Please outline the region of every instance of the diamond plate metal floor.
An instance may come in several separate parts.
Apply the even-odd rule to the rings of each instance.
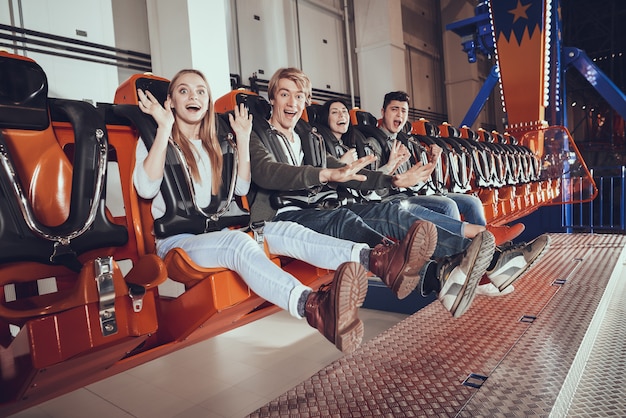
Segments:
[[[579,351],[558,399],[552,415],[556,417],[566,414],[570,417],[622,417],[626,415],[626,320],[626,307],[624,303],[626,299],[626,261],[621,257],[606,288],[605,293],[587,334],[581,346],[587,346]]]
[[[622,272],[626,257],[626,237],[618,235],[551,234],[551,248],[515,285],[515,293],[499,298],[477,297],[469,312],[455,320],[438,302],[433,303],[372,340],[350,355],[343,357],[250,415],[254,417],[292,416],[305,417],[358,417],[362,416],[403,417],[430,416],[450,417],[545,416],[607,416],[615,413],[622,416],[626,410],[623,381],[625,328],[620,300],[624,300],[626,273]],[[605,408],[591,411],[600,402]]]

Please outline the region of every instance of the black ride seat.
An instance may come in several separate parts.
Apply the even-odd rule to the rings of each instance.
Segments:
[[[125,277],[115,257],[117,248],[128,244],[129,236],[126,226],[116,222],[106,207],[105,196],[109,152],[107,130],[103,119],[96,109],[86,102],[48,98],[47,78],[41,67],[33,60],[0,51],[0,199],[0,357],[2,361],[0,404],[48,395],[71,383],[84,370],[95,373],[106,369],[140,345],[157,329],[154,301],[147,295],[141,300],[130,300],[129,283],[165,280],[166,276],[161,259],[150,257],[137,260]],[[54,281],[54,288],[41,293],[38,289],[42,279]],[[63,121],[54,120],[51,115],[62,115]]]
[[[0,262],[33,261],[46,264],[63,265],[78,272],[82,265],[77,256],[94,249],[122,245],[128,240],[126,227],[112,223],[106,215],[105,200],[107,135],[104,122],[93,107],[85,102],[47,98],[47,79],[41,68],[34,62],[0,54],[0,93],[0,129],[0,145],[3,157],[2,184],[2,220],[0,234]],[[67,116],[73,126],[76,142],[72,160],[68,159],[58,144],[48,116],[49,106]],[[16,79],[22,80],[17,83],[12,82]]]
[[[160,341],[183,341],[198,331],[198,326],[202,324],[205,338],[236,326],[237,321],[253,312],[261,317],[269,310],[255,310],[265,303],[261,298],[253,297],[250,290],[236,273],[223,268],[208,268],[197,265],[182,248],[174,248],[163,258],[169,278],[184,285],[185,291],[175,297],[161,296],[157,302],[160,306],[159,329],[156,338]],[[167,163],[161,188],[166,205],[166,215],[160,219],[154,220],[150,212],[151,201],[139,198],[133,190],[134,198],[137,203],[133,209],[133,217],[137,219],[136,233],[143,240],[142,251],[147,254],[155,254],[155,236],[163,237],[184,232],[195,233],[207,232],[228,227],[248,227],[249,214],[243,201],[233,198],[230,192],[235,180],[236,165],[234,144],[227,115],[216,114],[217,131],[224,156],[223,173],[224,180],[219,194],[213,196],[211,205],[207,208],[196,208],[187,180],[186,167],[173,151],[172,146],[168,147]],[[163,105],[166,98],[169,80],[149,74],[136,74],[119,87],[112,108],[107,110],[119,119],[131,124],[136,131],[134,140],[143,140],[148,150],[153,143],[157,125],[151,116],[143,113],[138,106],[137,87],[151,91]],[[128,178],[124,180],[132,184],[132,166],[126,168]],[[279,265],[277,259],[272,260]]]

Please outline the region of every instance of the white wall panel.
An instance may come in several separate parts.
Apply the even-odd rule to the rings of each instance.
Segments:
[[[445,113],[445,94],[443,88],[441,63],[436,59],[430,55],[421,51],[411,48],[407,48],[407,54],[410,61],[408,69],[410,70],[409,79],[409,90],[408,92],[411,96],[411,107],[432,112],[441,113]]]
[[[5,1],[0,1],[0,23],[2,24],[9,25],[13,24],[12,20],[11,19],[12,16],[10,4],[13,0],[3,0]]]
[[[291,0],[280,1],[276,0],[240,0],[236,2],[241,68],[241,75],[244,83],[247,83],[247,79],[255,73],[262,79],[269,79],[273,73],[279,68],[287,66],[299,66],[296,39],[296,35],[293,29],[294,9]]]
[[[93,0],[59,0],[54,2],[45,0],[22,0],[21,5],[24,28],[105,45],[114,46],[114,29],[111,3],[107,1]],[[117,67],[110,65],[80,61],[75,59],[58,57],[41,53],[27,52],[26,55],[37,61],[47,74],[49,86],[50,96],[55,97],[111,102],[118,84]],[[49,49],[54,52],[68,53],[69,52],[56,49]],[[78,35],[77,31],[85,35]]]
[[[342,19],[340,15],[304,1],[299,3],[298,10],[301,46],[302,68],[311,79],[313,87],[347,94],[346,69],[346,57],[344,41],[344,32]]]
[[[115,44],[117,48],[121,49],[150,54],[150,45],[146,1],[144,0],[112,0],[112,7],[114,28]],[[139,71],[132,69],[127,69],[121,67],[117,69],[120,83],[124,81],[133,74]]]
[[[345,46],[341,4],[340,0],[233,0],[229,3],[236,11],[237,36],[231,35],[229,56],[231,72],[242,75],[242,83],[247,84],[248,78],[255,73],[262,79],[268,79],[279,67],[294,66],[303,69],[311,79],[315,88],[346,93],[348,89]],[[238,54],[233,53],[237,40],[239,47]]]

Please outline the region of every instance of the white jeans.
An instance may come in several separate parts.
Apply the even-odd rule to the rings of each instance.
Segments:
[[[303,291],[312,289],[305,286],[294,277],[271,262],[258,244],[246,233],[235,230],[224,230],[197,235],[191,234],[181,234],[157,240],[156,244],[157,254],[163,258],[172,248],[179,247],[186,251],[193,261],[202,267],[223,267],[237,272],[251,289],[255,293],[264,299],[288,311],[295,317],[300,317],[297,312],[297,302]],[[320,234],[294,222],[279,221],[265,223],[264,234],[270,253],[302,260],[317,267],[335,270],[341,263],[349,261],[359,261],[360,251],[369,246]]]

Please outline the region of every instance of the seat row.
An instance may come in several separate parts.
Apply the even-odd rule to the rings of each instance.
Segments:
[[[138,139],[150,145],[157,128],[152,118],[138,110],[136,89],[149,90],[164,102],[169,80],[151,75],[135,75],[118,88],[113,103],[99,103],[95,107],[85,102],[49,98],[46,74],[34,60],[0,51],[0,232],[0,415],[7,415],[262,317],[279,310],[253,293],[236,273],[228,270],[203,268],[193,263],[185,252],[175,248],[164,260],[155,255],[155,235],[171,233],[190,226],[203,230],[227,227],[247,227],[249,217],[245,202],[232,197],[231,182],[225,182],[214,207],[198,208],[190,189],[187,168],[172,154],[162,191],[168,206],[168,218],[153,221],[149,202],[138,197],[131,181]],[[279,258],[268,254],[272,261],[314,289],[331,280],[331,273],[297,260]],[[224,171],[236,171],[233,135],[224,114],[216,120],[224,157]]]
[[[191,230],[200,232],[225,228],[248,228],[249,214],[246,199],[233,197],[236,141],[228,123],[228,113],[243,102],[254,115],[254,127],[262,137],[271,105],[261,95],[239,89],[215,100],[217,130],[224,158],[224,181],[211,207],[203,208],[196,204],[188,168],[172,146],[168,149],[166,170],[161,189],[167,208],[165,217],[153,220],[149,201],[137,197],[132,180],[136,145],[141,139],[149,149],[157,129],[153,119],[138,109],[137,89],[148,90],[164,104],[170,80],[149,74],[136,74],[117,88],[113,103],[99,103],[95,106],[80,101],[49,98],[46,74],[35,61],[18,55],[0,52],[0,245],[0,401],[0,415],[9,414],[273,313],[279,309],[254,294],[237,274],[228,270],[199,267],[180,249],[171,250],[163,260],[155,255],[155,237]],[[427,186],[428,193],[448,191],[479,194],[490,223],[504,223],[531,211],[559,194],[560,173],[546,171],[541,150],[508,136],[418,120],[407,127],[406,136],[420,145],[425,160],[428,148],[436,143],[445,150]],[[331,280],[331,273],[300,261],[268,254],[269,259],[313,289]],[[310,105],[299,123],[315,125],[320,139],[304,155],[321,162],[334,147],[318,114],[319,105]],[[377,121],[372,114],[353,108],[350,121],[365,140],[353,144],[362,156],[368,152],[368,137],[378,138]]]
[[[401,134],[404,141],[412,142],[420,154],[415,156],[416,162],[429,162],[429,150],[434,145],[440,146],[443,151],[429,180],[421,192],[425,194],[474,193],[481,198],[488,223],[498,225],[511,222],[535,210],[539,206],[552,200],[560,194],[560,174],[557,169],[550,172],[544,169],[540,149],[531,149],[530,144],[521,145],[515,137],[481,129],[474,131],[467,127],[457,128],[445,122],[439,126],[424,119],[419,119],[405,125]],[[380,121],[372,113],[356,108],[350,110],[350,121],[353,128],[352,143],[340,145],[357,149],[359,157],[369,154],[379,155],[386,146],[386,136],[380,128]],[[309,123],[315,127],[324,140],[328,152],[336,155],[337,140],[327,127],[327,122],[320,119],[321,104],[313,104],[307,107],[306,116]]]

